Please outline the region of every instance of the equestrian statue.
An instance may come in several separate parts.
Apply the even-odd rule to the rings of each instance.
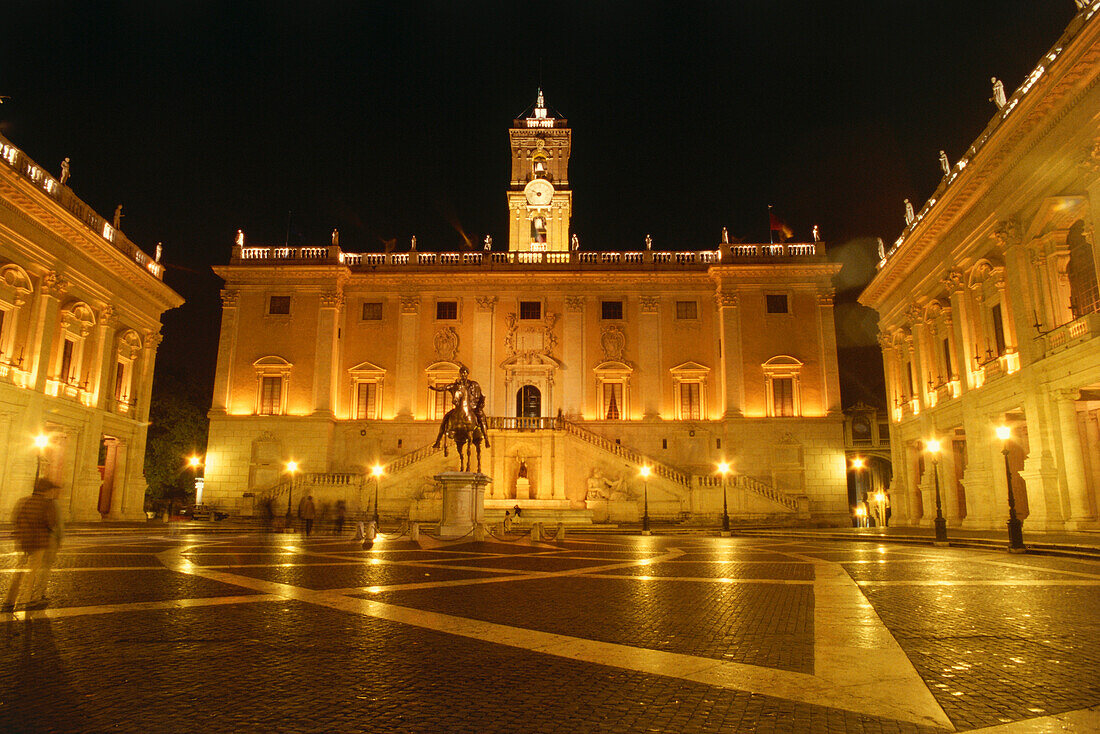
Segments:
[[[488,440],[484,409],[485,397],[478,382],[468,379],[469,370],[461,365],[458,379],[451,383],[443,386],[428,386],[433,391],[451,393],[453,407],[444,415],[433,447],[438,448],[442,445],[444,456],[448,455],[447,438],[454,440],[460,460],[460,471],[471,471],[471,449],[476,446],[477,472],[481,472],[481,448],[483,442],[487,449],[490,445]]]

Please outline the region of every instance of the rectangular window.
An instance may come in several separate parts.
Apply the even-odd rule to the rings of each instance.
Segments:
[[[61,380],[68,382],[71,378],[72,360],[73,356],[74,342],[66,338],[63,343],[61,364],[59,376]]]
[[[610,420],[617,420],[621,418],[622,411],[623,387],[623,383],[604,383],[603,387],[604,405],[604,418]]]
[[[376,415],[377,387],[377,383],[371,382],[362,382],[357,384],[357,409],[356,418],[360,420],[374,419]]]
[[[450,393],[443,391],[432,391],[432,400],[434,413],[433,418],[437,420],[442,419],[448,410],[447,401]]]
[[[953,376],[952,362],[951,357],[950,343],[949,338],[944,338],[942,342],[943,354],[945,369],[947,374],[946,379],[950,380]]]
[[[271,315],[290,315],[290,310],[291,296],[271,296],[269,300],[269,309],[268,313]]]
[[[1002,314],[1001,308],[1001,304],[997,304],[992,307],[992,314],[994,337],[996,346],[997,356],[1003,356],[1006,352],[1006,344]]]
[[[260,399],[259,414],[264,415],[273,415],[277,414],[280,408],[282,384],[282,377],[278,376],[264,376],[261,381],[261,394]]]
[[[701,406],[700,397],[700,383],[692,382],[680,383],[681,415],[681,420],[696,420],[700,419]]]
[[[436,305],[436,320],[457,320],[457,301],[439,301]]]
[[[698,305],[696,301],[676,301],[676,318],[682,320],[692,320],[698,318]]]
[[[537,301],[521,301],[519,305],[519,318],[522,320],[539,320],[542,318],[541,309],[541,302]]]
[[[382,320],[382,302],[364,302],[362,305],[362,320],[367,321]]]
[[[116,401],[122,401],[124,396],[125,382],[125,364],[119,361],[116,365],[116,369],[114,389],[114,397]]]
[[[794,416],[794,408],[793,378],[773,378],[773,403],[775,416]]]
[[[622,301],[601,301],[601,318],[605,320],[621,320],[623,317],[623,305]]]
[[[785,314],[789,313],[788,300],[787,295],[783,294],[766,294],[766,310],[768,314]]]
[[[0,309],[0,346],[3,346],[3,341],[4,325],[6,314],[6,310]]]

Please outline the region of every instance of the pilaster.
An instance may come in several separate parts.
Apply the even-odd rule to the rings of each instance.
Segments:
[[[339,288],[321,294],[320,299],[315,347],[313,398],[312,411],[314,415],[332,417],[335,413],[335,399],[333,387],[335,383],[334,370],[337,363],[336,355],[337,345],[337,330],[339,322],[339,315],[344,303],[344,295]]]
[[[643,418],[660,418],[661,400],[663,394],[660,371],[661,357],[660,297],[649,295],[641,295],[640,302],[639,354],[641,393],[641,403],[643,411]]]
[[[834,296],[832,292],[818,294],[817,298],[819,331],[819,341],[821,352],[821,361],[823,373],[823,403],[822,408],[828,415],[839,415],[842,409],[837,352],[834,306]]]
[[[229,404],[232,369],[234,361],[239,319],[239,291],[228,289],[221,290],[222,312],[217,362],[211,411],[215,414],[225,414]]]
[[[111,377],[111,367],[115,362],[117,356],[113,348],[115,336],[119,322],[113,307],[107,305],[100,313],[96,329],[97,333],[95,361],[93,361],[94,371],[91,377],[91,383],[96,407],[101,410],[109,410],[111,397],[110,391]]]
[[[738,294],[726,291],[720,291],[716,294],[721,330],[721,360],[723,393],[725,406],[724,417],[729,418],[741,417],[743,409],[744,399],[743,391],[744,387],[740,315]]]
[[[583,417],[586,404],[584,393],[585,382],[585,336],[584,332],[585,296],[565,296],[565,313],[563,329],[563,359],[564,363],[563,396],[563,412],[568,416],[579,418]]]
[[[400,299],[400,310],[398,333],[396,395],[396,412],[398,417],[414,418],[417,407],[416,385],[419,371],[418,358],[420,323],[420,297],[413,295],[402,295]]]
[[[45,389],[49,361],[59,330],[59,323],[58,319],[60,300],[69,287],[68,282],[52,270],[42,276],[38,299],[35,307],[34,328],[32,333],[31,364],[31,383],[35,392],[42,393]]]
[[[495,390],[496,384],[494,364],[494,311],[498,300],[498,296],[478,296],[476,300],[476,311],[474,321],[473,351],[471,368],[482,386],[486,401],[486,411],[491,414],[499,411],[495,398]]]
[[[1069,511],[1067,525],[1072,524],[1073,528],[1091,524],[1096,518],[1090,506],[1087,480],[1078,425],[1076,403],[1079,397],[1079,391],[1075,389],[1055,391],[1053,396],[1057,407],[1061,442],[1062,465],[1068,497],[1068,505]]]

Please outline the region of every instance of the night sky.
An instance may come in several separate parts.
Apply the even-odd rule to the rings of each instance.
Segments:
[[[211,265],[226,262],[238,227],[256,244],[325,244],[334,226],[346,251],[380,250],[385,239],[397,238],[401,250],[415,234],[420,249],[453,250],[490,232],[500,249],[507,243],[508,125],[532,104],[541,82],[549,107],[568,118],[574,133],[569,179],[574,193],[573,227],[585,249],[639,249],[650,232],[656,249],[713,249],[723,227],[745,241],[767,240],[767,204],[805,241],[818,223],[832,258],[843,262],[837,316],[846,403],[883,400],[873,314],[853,302],[872,272],[876,236],[890,242],[900,233],[905,196],[918,208],[939,182],[938,150],[956,160],[993,116],[989,77],[1000,76],[1010,94],[1056,40],[1075,12],[1073,0],[879,0],[875,2],[533,2],[529,3],[117,2],[18,0],[3,7],[0,76],[0,131],[56,176],[61,158],[71,157],[73,191],[107,217],[122,203],[124,233],[150,253],[163,240],[168,283],[190,302],[167,315],[157,371],[185,366],[201,381],[212,382],[220,305]]]

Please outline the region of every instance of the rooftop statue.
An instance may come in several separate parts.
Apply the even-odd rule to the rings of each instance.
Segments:
[[[814,243],[820,242],[820,234],[819,227],[816,223],[812,229],[812,235]]]
[[[120,203],[116,208],[114,213],[113,220],[113,225],[112,225],[115,230],[119,230],[122,216],[123,216],[122,211],[123,207]]]
[[[242,230],[238,229],[235,240],[237,246],[243,247],[245,243],[245,236]]]
[[[492,249],[492,236],[487,234],[484,239],[483,248],[485,252],[490,252]]]
[[[333,246],[339,246],[339,230],[335,227],[332,232],[331,238],[331,242]]]
[[[993,92],[993,96],[989,99],[996,104],[998,109],[1003,108],[1007,102],[1003,83],[996,77],[991,78]]]
[[[724,244],[729,244],[729,238],[728,229],[725,227],[722,228],[721,243]]]
[[[645,238],[645,246],[647,251],[652,250],[652,238],[648,233]]]
[[[939,160],[941,168],[945,176],[948,176],[950,173],[950,164],[947,156],[944,150],[939,150]]]
[[[66,157],[61,163],[60,170],[61,168],[60,181],[61,184],[65,184],[70,176],[70,158]]]
[[[579,250],[579,240],[578,235],[574,233],[571,238],[570,243],[570,249],[575,252]]]
[[[915,218],[914,208],[912,204],[908,198],[904,199],[905,213],[905,221],[906,225],[910,225],[914,222]]]
[[[880,261],[885,260],[886,256],[884,242],[880,236],[877,240],[877,248],[879,259]]]

